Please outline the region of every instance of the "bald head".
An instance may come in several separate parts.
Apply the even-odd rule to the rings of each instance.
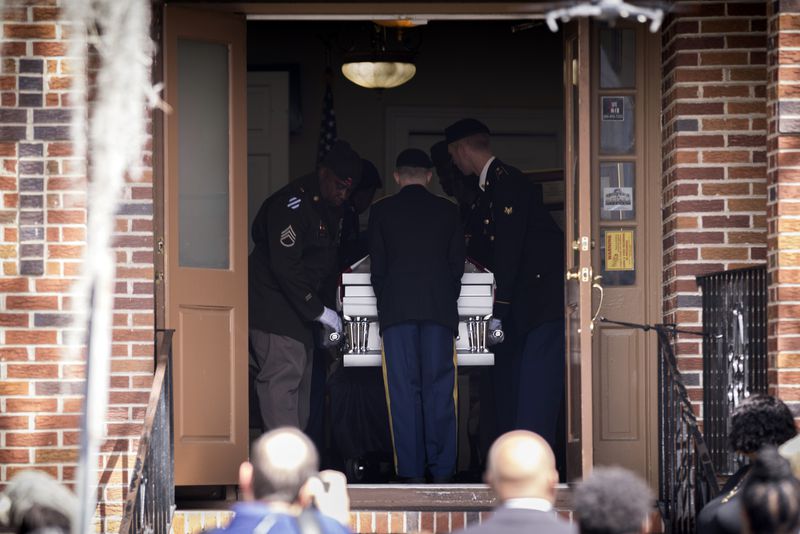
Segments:
[[[290,503],[296,500],[305,482],[317,473],[319,461],[317,452],[311,440],[300,431],[294,428],[284,427],[267,432],[254,443],[251,450],[251,485],[252,497],[259,500],[272,500]]]
[[[487,482],[494,490],[501,502],[512,498],[542,498],[553,502],[555,497],[555,487],[558,477],[553,453],[546,441],[538,435],[529,431],[517,430],[505,434],[496,440],[489,451],[488,466],[485,477]]]

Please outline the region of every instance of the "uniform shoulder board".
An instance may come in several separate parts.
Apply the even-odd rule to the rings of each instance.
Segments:
[[[451,197],[444,195],[437,195],[437,197],[445,200],[457,206],[458,206],[458,204],[456,200]]]
[[[496,173],[497,177],[499,177],[510,174],[509,173],[509,172],[503,164],[499,164],[496,168]]]

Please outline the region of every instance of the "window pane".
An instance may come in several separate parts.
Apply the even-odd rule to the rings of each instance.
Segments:
[[[178,125],[179,147],[179,264],[183,267],[229,269],[229,138],[228,51],[226,45],[182,39],[178,41]]]
[[[633,88],[635,84],[635,31],[631,29],[603,29],[600,33],[600,88]]]
[[[635,150],[635,133],[634,96],[601,96],[601,103],[600,150],[601,154],[633,154]]]
[[[635,220],[635,166],[633,162],[608,162],[600,164],[600,220]]]

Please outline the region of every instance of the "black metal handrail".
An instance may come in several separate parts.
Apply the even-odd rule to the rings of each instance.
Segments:
[[[659,360],[658,364],[659,448],[659,494],[658,505],[668,533],[679,534],[695,532],[695,518],[704,505],[720,492],[715,471],[677,362],[673,348],[675,334],[704,335],[697,332],[676,329],[675,325],[660,324],[650,325],[614,321],[601,317],[603,322],[657,333]]]
[[[753,267],[706,274],[697,277],[697,283],[702,290],[703,330],[708,334],[703,340],[703,415],[704,431],[713,463],[718,474],[731,475],[739,468],[741,459],[728,445],[730,414],[740,401],[752,394],[767,392],[767,277],[766,266]]]
[[[172,391],[172,339],[174,330],[164,330],[158,329],[157,334],[160,338],[156,354],[156,366],[135,464],[125,505],[124,513],[119,532],[123,534],[146,533],[169,534],[172,517],[175,507],[174,474],[173,412]]]

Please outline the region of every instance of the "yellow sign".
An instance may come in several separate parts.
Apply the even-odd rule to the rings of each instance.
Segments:
[[[621,231],[607,231],[605,235],[605,271],[634,271],[634,232],[631,230],[623,230]]]

